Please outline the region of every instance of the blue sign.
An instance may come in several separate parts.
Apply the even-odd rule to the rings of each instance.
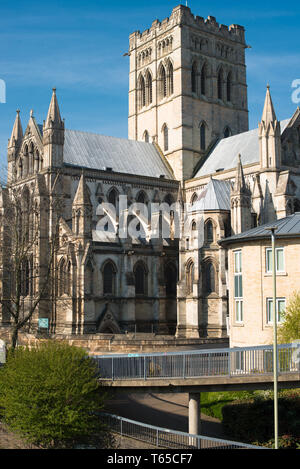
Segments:
[[[47,318],[39,318],[39,328],[42,329],[48,329],[49,325],[49,319]]]

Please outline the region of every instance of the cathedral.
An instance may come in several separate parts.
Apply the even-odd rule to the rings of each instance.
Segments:
[[[48,113],[43,124],[37,122],[32,111],[24,133],[18,110],[8,146],[8,164],[7,185],[0,191],[0,218],[6,217],[8,198],[17,191],[20,195],[29,222],[39,227],[38,239],[29,249],[21,296],[24,310],[33,304],[41,284],[39,280],[47,268],[51,242],[56,232],[58,236],[48,288],[36,306],[30,322],[31,331],[36,331],[44,320],[50,334],[125,334],[129,332],[171,335],[181,338],[223,338],[227,336],[226,321],[228,314],[228,272],[227,249],[217,242],[229,236],[286,216],[300,210],[300,109],[296,110],[293,116],[281,122],[277,120],[268,85],[258,128],[249,131],[245,51],[247,47],[244,28],[238,25],[224,26],[211,16],[206,19],[193,15],[189,8],[179,4],[164,21],[155,20],[149,29],[132,33],[129,38],[129,99],[128,140],[67,129],[61,116],[56,90],[53,90]],[[142,214],[141,205],[150,211],[152,204],[169,206],[170,234],[153,236],[153,232],[161,227],[163,215],[159,210],[153,213],[150,220]],[[176,217],[173,207],[188,207],[188,229],[179,237],[172,235],[172,222]],[[9,262],[5,261],[2,245],[1,295],[9,300],[10,290],[5,278],[5,269],[9,270]],[[9,328],[12,316],[2,303],[0,314],[0,327]],[[135,222],[135,236],[122,233],[123,221]],[[127,205],[123,207],[120,196],[126,197]],[[202,219],[201,229],[195,219]],[[30,209],[30,202],[34,207],[34,215]],[[201,230],[202,242],[198,243]]]

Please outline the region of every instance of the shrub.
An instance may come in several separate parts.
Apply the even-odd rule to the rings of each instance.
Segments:
[[[49,341],[30,348],[20,348],[9,352],[6,365],[0,369],[0,405],[3,423],[7,425],[9,429],[23,438],[28,442],[46,448],[65,448],[72,447],[78,443],[85,443],[103,440],[104,429],[96,413],[102,409],[106,395],[102,391],[96,378],[96,365],[83,349],[63,343]]]
[[[296,340],[300,339],[300,292],[295,292],[289,301],[288,305],[283,315],[283,320],[284,318],[283,324],[279,326],[278,330],[278,334],[279,342],[284,343],[290,343]]]
[[[248,443],[256,442],[263,443],[271,440],[274,434],[274,403],[272,399],[257,398],[250,402],[241,403],[237,402],[223,407],[223,422],[224,430],[229,438]],[[279,398],[278,404],[279,416],[279,429],[280,435],[289,435],[298,437],[300,432],[300,399],[298,394],[291,397],[286,396]]]

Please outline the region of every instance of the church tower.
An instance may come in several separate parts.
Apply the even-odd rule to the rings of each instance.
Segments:
[[[246,45],[243,26],[234,25],[228,26],[218,24],[215,18],[210,16],[206,19],[193,15],[188,7],[180,5],[173,9],[171,16],[161,22],[157,20],[153,22],[151,28],[141,33],[137,31],[130,35],[129,53],[130,59],[129,98],[129,139],[157,143],[171,166],[177,179],[182,181],[192,177],[196,166],[205,156],[216,140],[248,130],[248,111],[245,54]]]

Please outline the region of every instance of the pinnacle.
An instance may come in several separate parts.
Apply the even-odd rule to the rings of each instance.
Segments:
[[[83,172],[82,172],[78,186],[74,199],[73,204],[76,205],[91,205],[91,202],[87,185],[86,186],[85,178]]]
[[[20,143],[23,137],[23,131],[21,123],[20,115],[20,111],[19,108],[16,112],[17,115],[16,116],[12,132],[10,140],[8,145],[9,147],[11,146],[16,142],[17,144]]]
[[[266,125],[270,123],[270,122],[274,122],[277,121],[277,120],[270,92],[270,86],[268,83],[266,94],[264,106],[262,117],[262,122],[266,123],[264,124]]]
[[[52,88],[52,95],[47,116],[46,122],[45,124],[47,128],[52,124],[55,126],[62,126],[62,121],[61,119],[59,107],[56,94],[56,88]]]

